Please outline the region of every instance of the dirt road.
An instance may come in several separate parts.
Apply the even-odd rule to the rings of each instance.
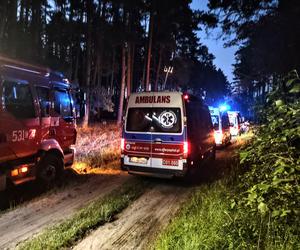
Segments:
[[[200,175],[199,182],[192,185],[187,184],[181,180],[149,179],[153,183],[152,188],[148,190],[137,200],[121,213],[117,217],[115,221],[106,224],[100,227],[75,246],[76,249],[144,249],[160,230],[168,224],[180,207],[182,203],[189,195],[195,185],[202,185],[206,182],[212,181],[222,176],[222,172],[226,171],[228,164],[232,157],[236,143],[228,147],[217,152],[217,160],[210,166],[205,167]],[[0,215],[0,249],[7,249],[14,248],[16,244],[42,231],[43,229],[69,217],[89,202],[108,193],[131,178],[137,178],[116,170],[102,170],[97,174],[91,175],[85,182],[67,186],[64,190],[59,190],[49,195],[43,195],[24,205]]]
[[[11,249],[15,248],[16,244],[30,237],[48,227],[60,221],[69,217],[89,202],[110,192],[130,178],[135,178],[116,170],[111,170],[109,171],[103,171],[87,178],[87,181],[83,183],[71,185],[50,195],[44,195],[13,210],[0,215],[0,249]]]
[[[106,224],[95,231],[79,243],[74,249],[78,250],[93,249],[146,249],[160,230],[167,225],[174,216],[182,204],[192,191],[195,185],[204,185],[208,182],[213,181],[221,177],[224,172],[229,170],[228,167],[233,155],[236,145],[232,145],[217,152],[217,158],[212,166],[207,166],[201,171],[197,173],[198,177],[198,181],[191,185],[185,183],[180,180],[176,181],[155,179],[153,188],[147,192],[130,206],[121,213],[114,222]]]
[[[164,184],[158,184],[156,185],[120,214],[115,222],[109,223],[101,227],[90,235],[76,246],[75,249],[144,249],[154,236],[156,232],[160,231],[167,224],[177,211],[181,203],[185,198],[190,190],[188,187],[178,186],[171,182],[168,182]]]

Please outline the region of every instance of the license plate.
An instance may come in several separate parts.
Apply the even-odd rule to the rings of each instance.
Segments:
[[[179,164],[178,160],[176,159],[162,159],[162,165],[173,166],[178,166]]]
[[[147,164],[147,158],[141,157],[130,157],[129,160],[130,162],[135,163],[143,164]]]

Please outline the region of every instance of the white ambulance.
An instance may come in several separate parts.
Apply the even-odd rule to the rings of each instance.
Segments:
[[[231,141],[230,126],[229,117],[227,112],[221,112],[219,108],[212,107],[210,106],[209,108],[213,125],[214,129],[214,132],[215,142],[217,146],[224,146],[230,143]]]
[[[177,92],[146,92],[142,93],[133,93],[129,98],[125,115],[121,143],[121,163],[122,169],[130,173],[163,177],[184,176],[189,168],[193,166],[197,166],[206,159],[215,158],[215,147],[213,127],[208,107],[202,103],[202,101],[190,96]]]
[[[240,135],[241,131],[241,127],[242,119],[240,113],[237,111],[228,111],[228,113],[230,124],[230,132],[232,136],[235,136]]]

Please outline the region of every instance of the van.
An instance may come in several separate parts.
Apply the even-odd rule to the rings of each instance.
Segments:
[[[0,57],[0,164],[0,190],[5,189],[8,182],[17,185],[37,178],[45,184],[52,182],[55,178],[60,176],[65,166],[72,165],[74,158],[74,146],[76,139],[76,131],[75,116],[72,99],[70,93],[70,85],[63,75],[52,71],[48,69],[30,65],[21,62],[17,62],[6,58]]]
[[[210,106],[209,108],[213,125],[214,129],[214,134],[216,146],[223,146],[228,145],[231,141],[230,126],[229,117],[227,113],[228,112],[221,112],[219,108],[212,107]]]
[[[242,119],[240,113],[237,111],[230,111],[226,112],[228,113],[230,124],[230,132],[232,136],[235,136],[240,135],[241,131],[241,127]]]
[[[124,119],[121,143],[121,165],[122,169],[132,174],[150,175],[160,177],[184,176],[192,166],[198,166],[206,160],[215,158],[215,146],[213,128],[209,111],[207,106],[203,104],[201,100],[178,92],[147,92],[143,93],[133,93],[129,98]]]

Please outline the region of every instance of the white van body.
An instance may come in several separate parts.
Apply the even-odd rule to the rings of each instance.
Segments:
[[[230,132],[232,136],[236,136],[240,134],[242,119],[239,112],[237,111],[228,111],[228,113],[230,124]]]
[[[189,139],[193,134],[191,129],[193,125],[188,125],[193,119],[187,113],[186,106],[192,106],[189,104],[190,100],[186,100],[181,92],[146,92],[144,93],[134,93],[129,97],[123,127],[122,141],[121,145],[122,153],[121,157],[122,169],[134,174],[139,174],[159,176],[181,176],[185,175],[189,165],[195,162],[196,158],[203,159],[209,154],[214,154],[214,145],[213,132],[210,115],[207,107],[198,101],[193,101],[193,106],[197,109],[196,113],[203,116],[203,124],[205,123],[206,129],[196,124],[193,126],[198,128],[197,135],[193,139]],[[193,142],[196,137],[198,145]]]
[[[230,127],[229,118],[227,112],[221,112],[219,108],[212,107],[210,106],[209,108],[211,116],[212,122],[214,128],[214,132],[215,142],[217,146],[223,146],[229,144],[231,140]]]

